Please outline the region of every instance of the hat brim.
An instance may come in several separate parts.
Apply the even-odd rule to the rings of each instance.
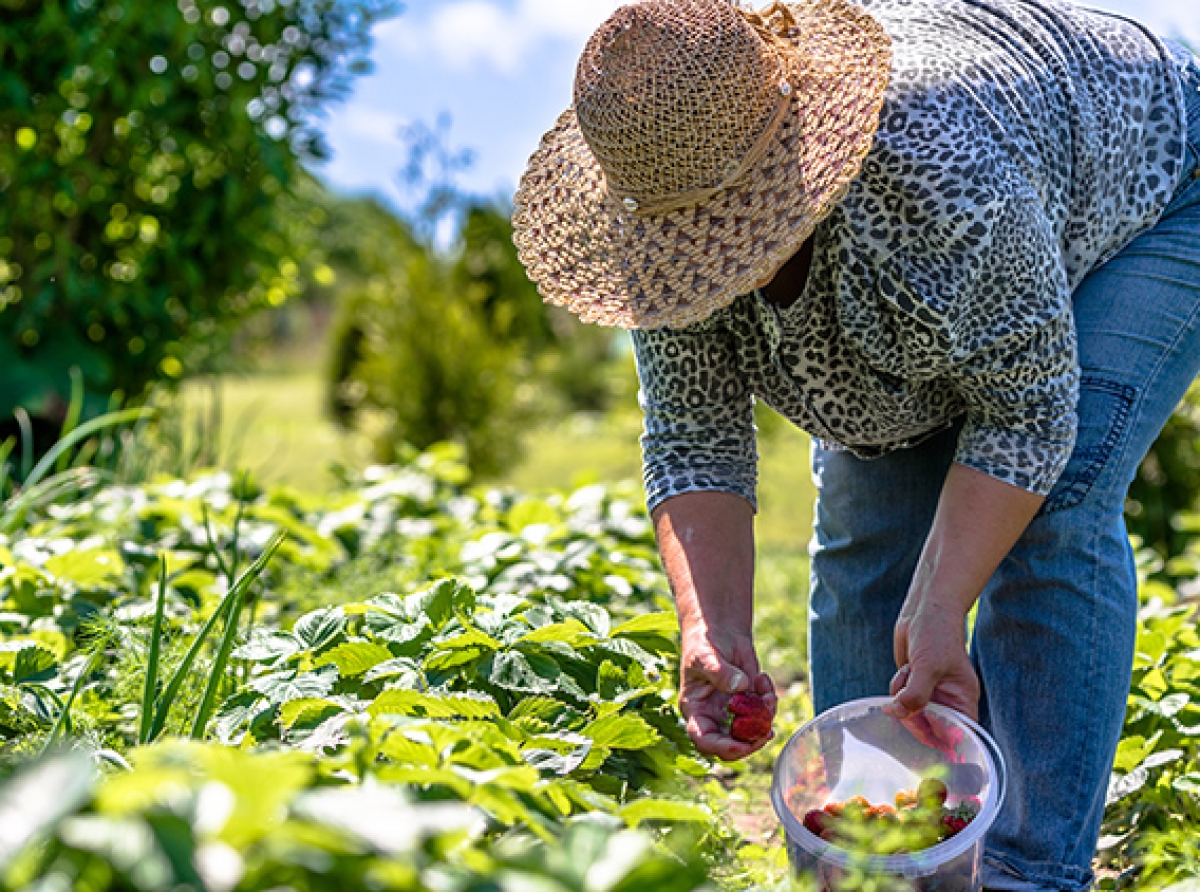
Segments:
[[[609,194],[602,169],[587,145],[571,108],[563,113],[532,156],[514,199],[514,242],[527,272],[546,302],[567,308],[586,322],[625,328],[680,328],[702,320],[773,275],[836,204],[858,172],[874,138],[890,70],[890,39],[875,18],[846,0],[815,0],[790,6],[803,30],[790,38],[799,66],[790,107],[762,161],[738,182],[699,204],[659,214],[629,212]]]

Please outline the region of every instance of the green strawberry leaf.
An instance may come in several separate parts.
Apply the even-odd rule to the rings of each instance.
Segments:
[[[580,733],[593,741],[595,745],[615,749],[638,750],[652,746],[661,739],[657,731],[639,716],[631,714],[607,715],[594,721],[583,728]]]
[[[303,642],[307,650],[318,651],[332,643],[345,629],[346,617],[338,607],[325,607],[312,611],[298,619],[293,628],[293,634]]]
[[[336,666],[341,678],[352,678],[363,674],[377,665],[391,659],[393,654],[383,645],[362,641],[341,643],[325,653],[317,662],[317,666],[332,664]]]
[[[483,694],[439,694],[403,689],[389,689],[379,695],[367,710],[372,717],[386,714],[405,715],[434,718],[485,719],[501,716],[499,708],[493,699]]]
[[[642,798],[624,805],[617,812],[618,816],[627,822],[630,826],[635,827],[648,820],[653,821],[707,823],[714,819],[710,810],[702,806],[682,801],[648,798]]]

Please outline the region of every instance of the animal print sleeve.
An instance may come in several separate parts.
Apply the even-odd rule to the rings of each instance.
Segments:
[[[642,439],[644,487],[649,510],[672,496],[694,491],[723,491],[739,495],[756,507],[757,457],[751,393],[739,369],[726,330],[711,319],[683,330],[634,330],[632,336],[640,384],[639,401],[645,418]]]
[[[1033,198],[1014,198],[996,205],[971,224],[977,236],[973,245],[960,244],[953,223],[929,236],[936,244],[922,246],[922,258],[941,258],[940,270],[928,269],[931,277],[940,273],[943,300],[919,301],[928,336],[909,338],[909,353],[925,353],[929,367],[939,370],[966,405],[966,418],[955,460],[1039,495],[1047,494],[1065,467],[1074,444],[1079,373],[1070,291],[1053,227]],[[922,277],[909,267],[906,277],[907,287],[922,290]]]

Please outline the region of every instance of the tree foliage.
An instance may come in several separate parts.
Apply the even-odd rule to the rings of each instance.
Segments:
[[[563,311],[545,305],[516,257],[507,209],[491,203],[465,203],[456,244],[444,255],[430,248],[411,228],[368,199],[331,199],[327,236],[316,238],[338,280],[339,318],[335,328],[331,367],[332,411],[342,424],[355,424],[364,412],[373,412],[384,423],[377,439],[380,459],[390,461],[403,454],[402,443],[422,449],[445,440],[464,445],[472,471],[490,475],[504,469],[518,456],[521,429],[548,412],[604,409],[614,386],[613,337],[611,331],[583,325]]]
[[[105,404],[114,390],[135,398],[156,378],[177,378],[211,359],[234,323],[260,307],[282,304],[297,286],[295,227],[280,209],[305,161],[324,154],[313,120],[322,105],[344,93],[351,75],[365,69],[370,25],[395,9],[388,0],[0,0],[0,365],[4,370],[0,418],[19,407],[49,418],[62,413],[72,366],[82,370],[91,412]]]

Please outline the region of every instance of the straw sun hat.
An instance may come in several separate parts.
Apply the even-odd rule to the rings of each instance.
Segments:
[[[890,39],[873,17],[847,0],[810,0],[751,12],[724,0],[646,0],[619,8],[591,37],[577,65],[573,104],[546,135],[531,158],[514,201],[514,239],[521,260],[546,302],[566,307],[585,321],[627,328],[679,328],[701,320],[771,276],[794,253],[843,194],[872,144],[890,68]]]

